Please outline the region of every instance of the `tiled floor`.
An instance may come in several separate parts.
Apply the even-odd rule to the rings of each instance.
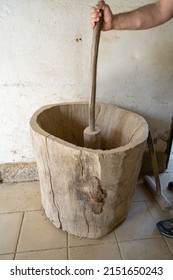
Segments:
[[[155,201],[147,191],[142,183],[138,184],[133,196],[133,200],[129,212],[127,219],[109,235],[99,240],[83,239],[78,238],[55,228],[46,217],[42,208],[40,200],[39,182],[29,182],[25,183],[8,184],[6,183],[0,184],[0,260],[15,259],[20,260],[25,259],[36,260],[51,259],[58,260],[94,259],[99,260],[103,259],[108,260],[118,260],[123,259],[127,260],[138,259],[145,259],[149,260],[154,259],[166,259],[173,260],[173,240],[162,236],[158,231],[155,223],[162,219],[173,217],[173,212],[169,213],[163,212]],[[167,190],[166,187],[169,180],[173,178],[173,173],[165,173],[160,176],[162,185],[165,194],[173,204],[173,192]]]

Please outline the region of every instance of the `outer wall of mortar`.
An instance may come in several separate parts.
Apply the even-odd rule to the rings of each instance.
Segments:
[[[89,95],[89,73],[92,32],[89,20],[89,9],[97,1],[77,0],[72,1],[60,0],[39,0],[35,1],[19,0],[0,0],[0,58],[1,62],[0,67],[0,165],[13,164],[19,167],[19,163],[26,165],[35,161],[29,133],[29,121],[33,113],[41,106],[52,103],[86,100]],[[154,137],[157,151],[165,156],[165,152],[172,115],[173,101],[172,95],[173,81],[173,20],[152,30],[140,31],[114,31],[102,33],[101,38],[98,63],[97,98],[104,102],[113,103],[138,113],[148,121]],[[130,0],[119,1],[107,0],[113,11],[118,12],[128,11],[137,7],[155,1],[136,1]]]

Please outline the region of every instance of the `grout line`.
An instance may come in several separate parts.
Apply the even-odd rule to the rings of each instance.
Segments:
[[[24,213],[33,212],[38,212],[44,210],[43,208],[39,208],[41,209],[29,210],[24,210],[14,211],[0,212],[0,216],[2,213],[2,215],[7,214],[19,213],[23,213],[26,212]]]
[[[169,250],[173,256],[173,251],[169,245],[169,242],[167,242],[167,238],[163,236],[163,238],[165,242],[169,249]]]
[[[88,247],[97,246],[104,245],[115,244],[118,242],[115,240],[113,241],[107,241],[99,243],[88,244],[78,245],[74,245],[68,247],[70,248],[79,248]]]
[[[163,235],[162,237],[167,247],[171,254],[172,256],[173,254],[171,248],[170,249],[169,244],[166,240],[166,237],[165,239]]]
[[[25,253],[40,252],[45,251],[49,251],[60,250],[68,248],[66,247],[58,247],[54,248],[50,248],[40,249],[36,249],[21,251],[16,252],[19,254]],[[11,253],[9,254],[15,254],[13,253],[15,252]],[[5,253],[8,254],[10,253]]]
[[[16,254],[17,253],[17,249],[19,242],[21,231],[22,227],[25,214],[25,212],[23,212],[21,223],[19,230],[18,238],[17,241],[14,255],[13,260],[15,260]]]
[[[123,256],[121,250],[120,245],[117,238],[116,231],[115,229],[114,232],[114,233],[117,244],[119,252],[121,259],[122,260],[123,260]]]
[[[145,203],[146,207],[150,214],[155,224],[156,224],[156,222],[154,216],[152,215],[152,211],[151,211],[149,206],[146,200]],[[159,205],[158,202],[154,199],[154,203],[155,201],[159,207]]]
[[[163,237],[161,234],[160,236],[148,237],[149,238],[145,237],[147,238],[142,237],[144,238],[140,238],[138,239],[139,238],[131,239],[120,240],[118,241],[119,243],[128,242],[139,241],[152,240],[163,239]]]

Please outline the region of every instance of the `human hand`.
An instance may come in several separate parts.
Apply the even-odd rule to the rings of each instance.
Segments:
[[[100,10],[103,10],[103,20],[102,30],[105,31],[111,30],[113,26],[113,15],[111,10],[109,6],[103,1],[99,1],[95,6],[91,8],[91,23],[93,28],[94,28],[96,24],[99,20],[102,15],[102,12],[101,14]]]

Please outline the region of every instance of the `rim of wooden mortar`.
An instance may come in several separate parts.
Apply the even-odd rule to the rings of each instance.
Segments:
[[[137,146],[146,141],[148,137],[148,132],[149,130],[147,122],[143,117],[136,113],[132,111],[128,110],[116,105],[117,104],[111,104],[100,102],[96,102],[99,104],[115,106],[125,111],[129,112],[138,118],[143,126],[143,132],[141,136],[127,144],[119,147],[106,150],[98,149],[92,149],[75,145],[62,139],[57,137],[50,134],[40,127],[37,121],[37,117],[44,111],[51,108],[64,105],[69,105],[73,104],[82,105],[87,105],[88,103],[87,101],[83,101],[81,102],[64,102],[60,103],[50,104],[43,106],[37,110],[35,112],[32,116],[30,120],[30,129],[34,130],[35,132],[39,133],[45,137],[57,142],[65,146],[78,150],[86,151],[91,153],[98,154],[102,154],[117,153],[124,152]]]

